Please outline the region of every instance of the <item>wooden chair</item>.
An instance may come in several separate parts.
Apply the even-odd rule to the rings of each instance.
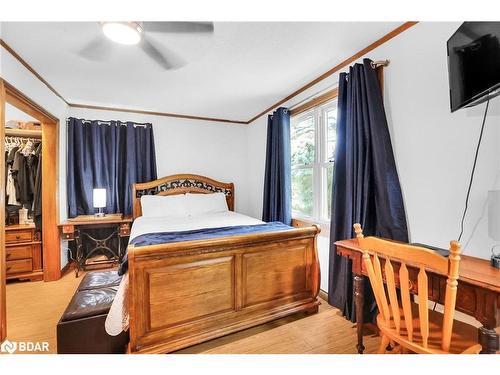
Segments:
[[[456,241],[450,241],[450,253],[448,257],[444,257],[433,251],[424,248],[373,237],[364,237],[360,224],[354,224],[355,232],[363,253],[363,258],[379,311],[377,322],[382,338],[378,353],[385,353],[389,344],[396,347],[392,352],[411,352],[427,354],[478,353],[482,348],[477,342],[477,328],[454,319],[460,257],[460,244]],[[433,270],[448,276],[444,304],[444,315],[428,309],[428,282],[426,269]],[[418,270],[417,285],[413,285],[409,278],[409,268],[413,272],[412,268]],[[418,304],[412,302],[411,292],[418,294]],[[398,298],[397,285],[401,289]],[[385,277],[386,288],[383,286]]]

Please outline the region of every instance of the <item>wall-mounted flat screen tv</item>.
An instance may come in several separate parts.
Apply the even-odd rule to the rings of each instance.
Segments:
[[[500,94],[500,22],[464,22],[450,38],[447,43],[451,110],[453,112],[463,107],[476,105]]]

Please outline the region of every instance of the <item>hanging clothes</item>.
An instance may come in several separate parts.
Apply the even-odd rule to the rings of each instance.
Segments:
[[[11,169],[15,183],[16,193],[17,199],[21,204],[23,206],[27,208],[29,207],[31,202],[30,198],[30,194],[29,177],[28,168],[25,155],[19,150],[15,153],[13,165],[12,165]]]
[[[40,141],[18,137],[6,137],[5,142],[6,156],[5,160],[6,176],[5,174],[6,183],[5,187],[7,217],[12,218],[22,206],[28,210],[28,216],[33,219],[38,222],[37,229],[41,228],[41,188],[42,184],[41,161],[41,154],[42,146]],[[38,215],[38,220],[35,219]]]
[[[12,166],[14,161],[14,157],[19,148],[20,147],[14,146],[16,147],[11,148],[7,155],[5,160],[6,164],[5,171],[6,169],[6,199],[8,205],[19,205],[17,197],[17,191],[15,185],[15,180],[13,176]]]
[[[37,174],[38,165],[38,161],[39,157],[37,153],[37,150],[41,144],[41,143],[37,144],[33,144],[31,152],[26,157],[27,170],[28,178],[28,184],[30,196],[31,205],[30,205],[29,209],[32,210],[33,206],[35,191],[35,186]]]
[[[35,179],[34,187],[33,204],[33,217],[37,231],[41,231],[42,215],[42,162],[42,144],[40,143],[36,149],[34,154],[37,159],[37,163]]]

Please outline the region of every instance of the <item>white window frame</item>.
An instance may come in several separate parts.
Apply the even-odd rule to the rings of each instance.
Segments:
[[[312,115],[314,120],[314,132],[315,152],[313,164],[297,166],[292,166],[292,170],[312,167],[313,177],[313,212],[312,216],[308,216],[300,212],[292,210],[292,217],[318,223],[328,224],[330,221],[328,217],[327,176],[328,166],[334,163],[329,161],[327,153],[328,145],[326,115],[328,110],[337,107],[337,97],[323,104],[312,108],[291,118],[292,123],[301,122]]]

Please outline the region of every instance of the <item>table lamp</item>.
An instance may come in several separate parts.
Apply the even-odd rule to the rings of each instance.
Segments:
[[[105,216],[105,213],[103,212],[103,208],[106,207],[106,189],[102,188],[96,188],[94,189],[93,190],[93,206],[98,209],[98,212],[93,215],[97,218],[101,218]]]

